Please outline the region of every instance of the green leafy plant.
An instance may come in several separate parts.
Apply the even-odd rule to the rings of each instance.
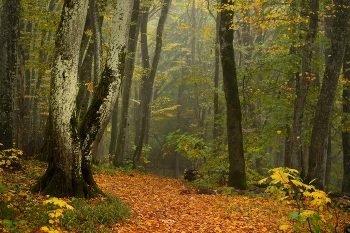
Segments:
[[[129,214],[129,209],[126,205],[122,203],[116,198],[109,198],[105,200],[96,202],[92,206],[87,200],[81,199],[73,198],[71,204],[75,208],[64,212],[64,217],[61,222],[61,226],[69,231],[73,231],[76,229],[85,229],[86,232],[96,232],[95,227],[97,226],[101,226],[101,232],[103,232],[103,228],[121,221],[124,221]]]
[[[198,138],[194,136],[190,135],[186,133],[181,134],[179,129],[167,135],[166,140],[166,146],[164,150],[163,151],[163,156],[165,156],[170,153],[171,149],[183,156],[192,161],[202,159],[206,157],[208,148],[209,147],[205,146],[204,141],[202,138]]]
[[[262,179],[258,184],[267,183],[269,184],[265,191],[278,198],[281,202],[288,204],[294,204],[297,208],[297,210],[289,213],[288,218],[292,223],[292,225],[288,223],[284,223],[280,225],[280,230],[287,231],[293,227],[293,230],[298,231],[302,229],[307,229],[311,232],[332,232],[332,226],[327,226],[327,221],[333,217],[328,211],[328,204],[332,202],[325,192],[317,189],[311,184],[304,184],[298,174],[298,170],[282,167],[270,169],[271,175],[267,178]]]
[[[49,199],[44,201],[43,204],[48,207],[47,208],[47,212],[49,217],[49,226],[44,226],[39,229],[43,231],[51,233],[56,233],[62,232],[62,231],[59,225],[60,225],[60,221],[63,217],[63,213],[67,210],[73,210],[74,208],[65,201],[61,199],[55,198],[51,198]]]

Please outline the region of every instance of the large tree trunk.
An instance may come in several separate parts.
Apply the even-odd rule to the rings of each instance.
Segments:
[[[220,20],[220,41],[221,61],[223,72],[223,80],[227,111],[227,131],[228,143],[229,161],[230,165],[229,170],[229,184],[227,185],[240,189],[246,189],[246,182],[245,163],[243,147],[243,139],[241,122],[242,116],[238,88],[237,76],[235,64],[233,44],[233,30],[231,27],[231,23],[234,11],[225,9],[226,10],[221,11]],[[226,0],[221,0],[222,5],[233,5],[232,1]]]
[[[313,184],[320,189],[324,189],[325,182],[326,162],[329,128],[330,121],[337,87],[345,49],[345,46],[348,38],[349,22],[348,24],[350,9],[350,0],[339,0],[335,1],[335,15],[333,27],[332,27],[334,34],[331,40],[331,53],[326,62],[325,72],[319,99],[317,104],[313,127],[311,138],[311,142],[309,159],[308,172],[306,179],[306,181],[310,181],[316,179]]]
[[[305,171],[303,170],[302,147],[302,128],[304,109],[305,104],[308,91],[309,83],[312,81],[313,75],[311,71],[312,49],[315,38],[316,38],[318,25],[318,18],[319,0],[310,0],[308,9],[305,9],[305,12],[308,12],[310,16],[309,19],[309,28],[305,40],[305,44],[303,47],[302,72],[300,76],[298,74],[296,77],[296,97],[294,107],[293,125],[292,126],[290,138],[290,148],[291,164],[287,166],[292,168],[297,169],[302,177],[305,177]]]
[[[88,0],[80,0],[76,1],[65,1],[62,11],[61,20],[57,31],[55,52],[51,76],[50,106],[49,125],[49,151],[50,155],[48,168],[42,178],[34,188],[34,191],[42,191],[43,194],[48,194],[59,197],[66,196],[73,196],[84,197],[89,193],[87,185],[82,185],[84,184],[81,172],[81,154],[76,129],[75,105],[79,52],[87,10],[88,4]]]
[[[130,28],[129,35],[128,51],[128,55],[126,58],[125,78],[123,84],[121,114],[120,124],[118,138],[116,147],[111,154],[115,154],[113,161],[114,166],[121,166],[124,158],[126,157],[126,152],[129,144],[127,140],[128,135],[129,131],[129,110],[130,96],[131,86],[134,69],[135,53],[136,53],[137,43],[139,32],[139,12],[140,0],[135,0],[134,5]]]
[[[125,55],[125,50],[133,1],[118,1],[115,6],[111,39],[111,46],[108,55],[106,65],[102,74],[101,80],[94,92],[91,104],[81,123],[77,133],[77,122],[75,114],[75,105],[79,51],[87,10],[88,0],[66,1],[63,8],[62,15],[56,38],[56,49],[52,72],[50,112],[50,157],[48,167],[44,175],[32,190],[59,197],[66,196],[88,197],[94,195],[94,191],[101,192],[93,179],[91,171],[91,164],[92,156],[96,153],[97,147],[104,131],[110,119],[112,109],[119,92]]]
[[[2,7],[0,25],[0,70],[1,74],[0,83],[0,143],[2,143],[5,149],[13,148],[13,127],[14,111],[13,107],[14,101],[14,84],[17,72],[17,63],[19,31],[20,0],[13,0],[11,1],[5,1]]]
[[[343,65],[344,78],[345,84],[344,83],[342,98],[343,96],[343,109],[344,117],[342,120],[342,125],[346,126],[346,128],[342,129],[342,136],[343,156],[343,167],[344,171],[343,172],[342,191],[345,192],[350,193],[350,132],[349,125],[350,119],[344,116],[349,116],[350,112],[350,44],[347,42],[346,48]]]
[[[148,66],[149,70],[145,70],[148,74],[143,78],[142,89],[142,93],[140,105],[141,112],[141,123],[137,140],[136,149],[133,157],[134,159],[134,168],[140,159],[142,151],[144,140],[146,137],[148,126],[149,119],[150,115],[150,105],[152,101],[153,90],[153,86],[158,65],[161,51],[162,47],[164,26],[168,13],[171,4],[171,0],[164,0],[163,5],[161,11],[161,15],[159,19],[156,35],[156,45],[154,55],[152,62],[152,66],[146,65],[149,61],[148,60],[148,54],[142,59],[145,61],[144,66],[144,70]],[[141,35],[141,39],[144,35]],[[145,40],[147,41],[147,36]]]

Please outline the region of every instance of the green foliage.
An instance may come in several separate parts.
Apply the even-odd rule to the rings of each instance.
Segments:
[[[69,210],[64,213],[64,217],[61,222],[61,226],[70,231],[74,231],[78,229],[84,229],[84,232],[96,232],[96,226],[103,226],[100,228],[100,232],[104,232],[108,226],[124,220],[129,214],[129,208],[118,200],[117,198],[111,198],[95,203],[88,203],[87,200],[81,199],[73,198],[71,204],[74,208],[74,210]]]
[[[226,185],[228,178],[229,165],[228,160],[227,153],[222,153],[215,156],[216,155],[211,155],[206,157],[206,162],[202,165],[200,169],[200,173],[203,174],[203,180],[209,184],[214,187]]]
[[[147,144],[143,144],[142,149],[141,156],[140,158],[144,164],[146,164],[150,163],[149,157],[152,150],[152,147],[151,146]],[[132,148],[134,150],[136,150],[136,145],[133,145]],[[143,168],[141,167],[137,168],[143,170]]]
[[[267,182],[269,185],[265,191],[286,204],[294,204],[297,208],[297,210],[289,213],[287,218],[291,220],[291,224],[285,223],[280,226],[280,230],[287,231],[293,227],[293,230],[298,231],[302,229],[307,229],[311,232],[332,232],[335,226],[329,226],[328,221],[334,217],[330,213],[331,209],[327,207],[331,202],[331,200],[324,191],[318,190],[312,185],[303,183],[301,179],[298,175],[298,171],[294,169],[279,167],[270,170],[271,175],[267,178],[262,179],[259,183],[261,184]]]
[[[64,232],[68,230],[71,232],[98,232],[95,226],[102,226],[99,232],[108,232],[108,227],[112,224],[124,220],[129,213],[129,208],[122,203],[117,199],[113,198],[106,200],[97,201],[93,199],[86,200],[78,199],[69,199],[47,198],[40,195],[34,197],[27,186],[28,181],[40,176],[45,170],[47,164],[33,160],[21,160],[21,164],[25,167],[23,171],[15,172],[9,170],[3,178],[5,171],[0,171],[0,177],[4,184],[0,181],[0,232]],[[115,167],[112,172],[115,174]]]
[[[250,186],[256,187],[261,179],[265,178],[255,170],[253,169],[247,168],[246,172],[247,178],[247,185]]]
[[[205,158],[208,153],[207,152],[209,148],[207,146],[206,147],[203,139],[192,135],[188,135],[187,133],[180,133],[180,130],[176,130],[176,131],[169,133],[167,137],[166,138],[166,146],[164,150],[163,151],[163,156],[165,156],[169,154],[172,149],[176,152],[190,160],[193,161]]]
[[[108,174],[113,175],[115,174],[116,168],[111,164],[103,164],[101,165],[92,165],[91,169],[92,169],[93,174],[104,173]]]

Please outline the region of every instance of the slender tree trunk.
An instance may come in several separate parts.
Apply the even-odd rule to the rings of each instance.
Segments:
[[[227,133],[228,141],[229,163],[230,164],[229,171],[229,184],[227,185],[240,189],[246,189],[247,185],[246,182],[245,163],[243,147],[243,139],[241,122],[242,118],[241,107],[239,97],[237,77],[233,45],[233,30],[231,27],[231,23],[234,12],[231,10],[226,10],[221,11],[220,22],[220,43],[221,61],[223,72],[223,80],[226,103],[227,119]],[[228,0],[221,0],[221,4],[224,5],[233,6],[232,2]]]
[[[184,92],[186,88],[186,86],[183,79],[182,81],[181,79],[181,83],[180,83],[178,88],[177,103],[178,107],[177,105],[176,125],[176,129],[181,131],[181,111],[183,108],[182,106],[183,102],[182,97]],[[180,162],[180,154],[177,152],[175,152],[175,178],[179,178],[180,177],[179,164],[180,166],[179,160]],[[183,67],[182,72],[182,76],[185,77],[185,70]]]
[[[350,0],[339,0],[335,1],[335,15],[333,27],[334,36],[331,40],[331,53],[326,62],[326,65],[324,77],[320,94],[317,104],[313,127],[311,138],[310,154],[309,158],[308,173],[305,181],[309,181],[316,179],[313,184],[320,189],[324,189],[325,179],[327,150],[328,142],[329,126],[334,103],[335,95],[338,83],[339,77],[344,55],[345,48],[348,38],[350,2]]]
[[[0,70],[1,74],[0,83],[0,141],[3,145],[3,149],[8,149],[13,147],[13,129],[14,111],[13,107],[14,103],[14,84],[16,79],[17,69],[18,44],[19,34],[19,26],[20,4],[20,0],[14,0],[10,1],[5,1],[2,7],[0,23]]]
[[[220,44],[219,35],[219,24],[220,22],[219,15],[218,13],[215,19],[216,27],[215,48],[215,53],[214,74],[214,119],[213,138],[215,147],[214,149],[214,153],[217,153],[221,143],[220,135],[222,124],[220,121],[221,117],[222,119],[219,103],[219,85],[220,57],[220,53],[219,48]]]
[[[287,166],[296,169],[300,172],[301,177],[305,177],[305,173],[303,169],[302,146],[302,129],[304,109],[309,85],[313,78],[313,75],[311,71],[312,49],[317,33],[318,24],[318,20],[319,0],[310,0],[309,5],[309,9],[304,11],[309,12],[309,27],[307,35],[306,34],[305,44],[303,48],[302,69],[301,75],[296,76],[296,97],[294,107],[293,125],[291,130],[290,141],[291,164]]]
[[[16,144],[18,149],[23,150],[23,143],[24,145],[23,139],[25,126],[24,123],[25,110],[24,99],[25,93],[24,89],[25,84],[24,79],[25,81],[24,62],[24,57],[22,53],[21,54],[19,58],[19,59],[18,80],[18,89],[17,87],[18,95],[18,111],[17,132],[17,142]]]
[[[91,92],[96,85],[101,74],[101,58],[102,52],[101,29],[102,25],[103,17],[98,17],[99,10],[94,0],[89,0],[89,5],[88,12],[84,28],[84,31],[90,30],[94,31],[92,37],[84,32],[83,36],[80,51],[78,77],[79,75],[79,89],[77,97],[77,106],[78,118],[81,119],[87,111],[89,100],[91,96]],[[87,86],[92,83],[92,86]],[[100,10],[104,11],[104,8]]]
[[[120,124],[119,131],[116,148],[111,154],[115,154],[113,162],[114,166],[121,166],[123,160],[126,156],[127,147],[129,146],[127,139],[129,131],[129,112],[130,94],[133,74],[134,72],[134,67],[135,57],[139,32],[139,14],[140,0],[135,0],[133,10],[129,34],[128,53],[126,59],[125,74],[125,78],[123,84],[121,114]]]
[[[150,106],[152,101],[153,91],[153,86],[161,51],[162,47],[164,26],[168,13],[171,4],[171,0],[164,0],[163,5],[161,11],[161,15],[159,19],[156,35],[156,45],[154,55],[152,62],[152,66],[148,66],[150,69],[145,71],[149,73],[141,85],[143,95],[141,98],[140,109],[141,107],[141,123],[139,136],[137,141],[136,148],[133,158],[134,158],[134,163],[139,162],[141,156],[144,139],[146,136],[148,127],[147,122],[149,122],[150,110]],[[149,56],[145,55],[147,56],[142,59],[147,62]],[[147,65],[144,69],[147,69]],[[140,38],[142,39],[143,34]]]
[[[344,129],[342,129],[342,136],[343,158],[343,167],[344,171],[343,172],[342,191],[345,192],[350,193],[350,131],[349,124],[350,120],[349,117],[344,117],[342,120],[342,125],[348,126]],[[344,116],[348,116],[350,113],[350,45],[348,41],[346,48],[343,65],[344,78],[345,84],[344,84],[342,96],[343,100],[343,110]]]

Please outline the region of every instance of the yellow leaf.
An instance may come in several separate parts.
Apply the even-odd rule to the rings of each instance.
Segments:
[[[48,227],[46,226],[44,226],[39,229],[45,232],[49,232],[50,231]]]
[[[305,210],[301,212],[300,215],[305,216],[307,218],[312,216],[316,213],[314,211],[310,210]]]
[[[267,180],[267,178],[265,178],[260,180],[259,179],[258,184],[262,184],[266,182]]]
[[[285,231],[289,229],[291,227],[289,225],[285,224],[281,225],[279,227],[280,230]]]

